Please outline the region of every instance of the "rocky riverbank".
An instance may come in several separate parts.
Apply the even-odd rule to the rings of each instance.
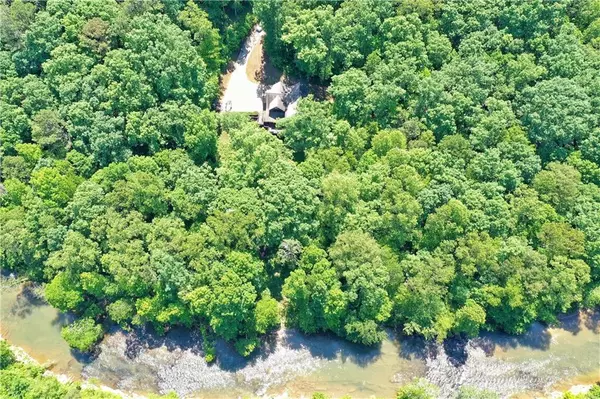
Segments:
[[[417,377],[425,377],[442,388],[445,397],[449,397],[463,384],[496,391],[504,397],[528,391],[527,397],[557,397],[556,392],[571,389],[560,382],[567,381],[577,390],[585,389],[577,386],[598,380],[598,354],[600,350],[600,337],[597,333],[600,314],[576,314],[562,318],[561,327],[549,328],[536,323],[527,334],[518,337],[495,333],[485,333],[473,340],[450,339],[441,345],[410,337],[401,337],[391,332],[378,348],[365,348],[328,335],[305,335],[293,330],[281,330],[266,339],[261,349],[248,359],[241,358],[230,345],[221,341],[217,343],[218,358],[214,364],[207,364],[202,353],[200,336],[186,329],[173,329],[164,338],[143,330],[127,332],[115,328],[99,346],[99,354],[94,357],[83,357],[71,352],[60,336],[60,329],[66,318],[30,292],[13,286],[2,291],[2,321],[0,326],[4,336],[14,345],[21,346],[40,363],[52,362],[52,373],[63,379],[100,381],[107,389],[114,389],[127,397],[141,397],[145,392],[162,393],[174,391],[183,396],[200,395],[205,398],[217,398],[245,396],[276,397],[282,395],[294,398],[310,395],[317,390],[338,397],[348,394],[355,398],[392,397],[399,387]],[[585,381],[576,379],[582,375],[592,376]]]
[[[77,383],[79,383],[82,389],[98,390],[116,395],[124,399],[143,399],[147,397],[140,395],[132,393],[126,393],[117,389],[112,388],[105,385],[92,383],[89,381],[82,381]],[[49,365],[41,364],[31,356],[22,348],[9,344],[9,347],[15,356],[16,360],[21,363],[37,365],[45,368]],[[50,370],[46,369],[43,375],[45,376],[54,378],[62,384],[70,384],[74,382],[73,378],[65,374],[54,373]],[[0,333],[0,340],[4,339]]]

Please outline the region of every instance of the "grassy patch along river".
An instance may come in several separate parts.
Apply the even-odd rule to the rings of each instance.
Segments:
[[[51,371],[76,379],[96,378],[103,384],[128,392],[149,392],[164,393],[173,390],[182,396],[199,397],[236,397],[240,395],[278,395],[286,393],[292,397],[306,396],[316,391],[325,392],[334,397],[348,394],[355,398],[392,397],[399,386],[416,377],[425,377],[440,387],[446,398],[464,384],[492,390],[504,396],[516,395],[520,397],[549,395],[556,389],[566,390],[570,385],[589,384],[600,380],[600,342],[598,314],[582,314],[563,317],[560,327],[548,328],[535,323],[526,335],[517,337],[496,333],[486,333],[472,340],[449,339],[442,346],[413,337],[399,337],[393,333],[377,348],[360,347],[327,335],[307,336],[292,330],[282,330],[272,336],[251,359],[243,359],[226,343],[218,342],[218,363],[209,365],[204,361],[199,337],[192,332],[177,328],[162,338],[144,331],[126,332],[115,329],[100,344],[100,353],[95,357],[79,355],[71,351],[60,336],[60,328],[70,319],[44,302],[36,288],[26,284],[3,288],[1,292],[0,332],[11,344],[22,348],[38,362],[52,365]]]

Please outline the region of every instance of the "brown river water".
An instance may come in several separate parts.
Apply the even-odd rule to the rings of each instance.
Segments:
[[[60,335],[60,329],[71,318],[46,304],[31,286],[3,287],[0,293],[0,332],[11,344],[22,348],[37,361],[51,365],[52,371],[78,379],[94,378],[103,384],[126,392],[147,393],[165,393],[172,390],[185,397],[214,398],[287,395],[291,397],[309,397],[316,390],[337,398],[349,393],[353,398],[385,397],[391,398],[399,386],[417,377],[425,377],[442,388],[442,397],[451,397],[461,385],[469,385],[498,392],[501,396],[536,397],[577,384],[589,384],[600,381],[600,313],[583,313],[562,317],[560,325],[552,328],[535,323],[526,335],[514,336],[498,333],[484,333],[474,340],[449,339],[441,345],[412,337],[401,337],[391,331],[379,347],[365,348],[328,335],[307,336],[294,330],[282,329],[266,339],[262,348],[249,359],[242,359],[226,342],[217,343],[218,362],[209,365],[204,362],[199,335],[178,328],[161,337],[143,330],[131,332],[114,329],[104,338],[96,356],[83,356],[71,351]]]

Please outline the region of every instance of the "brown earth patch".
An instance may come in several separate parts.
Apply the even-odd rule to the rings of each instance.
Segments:
[[[262,73],[263,61],[263,44],[262,39],[252,50],[248,57],[248,60],[246,68],[246,73],[248,80],[254,83],[259,83],[260,78]]]

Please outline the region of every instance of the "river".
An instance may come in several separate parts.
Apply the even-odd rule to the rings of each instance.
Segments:
[[[94,378],[109,386],[123,391],[140,393],[176,391],[180,396],[206,398],[222,398],[252,395],[302,397],[319,390],[337,398],[347,393],[354,398],[392,397],[399,386],[416,377],[425,377],[442,388],[443,397],[449,397],[459,386],[467,385],[494,390],[504,396],[518,395],[527,397],[540,396],[569,385],[600,382],[600,314],[576,314],[561,318],[561,325],[550,329],[535,323],[526,335],[516,337],[498,333],[484,333],[477,338],[469,340],[451,339],[440,345],[412,337],[401,337],[391,332],[378,348],[365,348],[328,335],[307,336],[293,330],[283,329],[268,338],[260,351],[249,359],[242,359],[227,343],[217,343],[218,361],[210,366],[203,359],[199,336],[183,329],[174,329],[164,337],[140,330],[131,332],[115,329],[104,337],[96,357],[76,355],[60,337],[60,328],[70,319],[44,302],[30,285],[3,288],[0,297],[0,332],[11,344],[21,347],[37,361],[51,365],[52,371],[78,379]]]

